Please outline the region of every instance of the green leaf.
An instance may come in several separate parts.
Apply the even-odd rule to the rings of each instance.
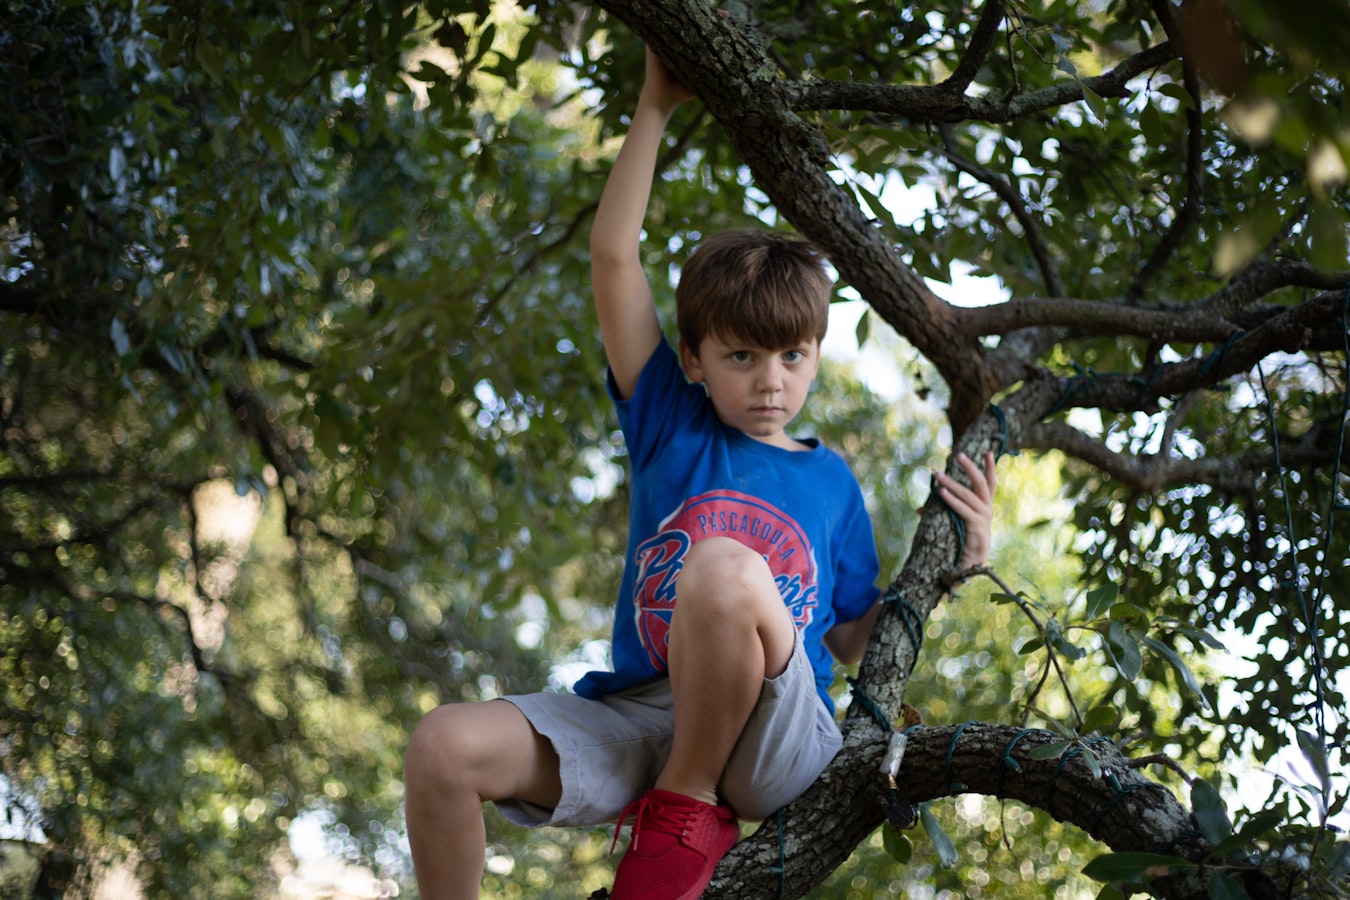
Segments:
[[[1114,730],[1120,718],[1119,712],[1115,707],[1108,705],[1102,705],[1091,708],[1083,717],[1082,733],[1096,733]]]
[[[1236,851],[1251,848],[1257,840],[1268,835],[1286,822],[1284,813],[1276,810],[1267,810],[1253,816],[1236,829],[1233,835],[1224,841],[1213,846],[1212,851],[1215,856],[1221,857],[1229,855]]]
[[[1100,122],[1104,123],[1107,121],[1106,104],[1103,98],[1080,80],[1079,85],[1083,93],[1084,98],[1094,117]]]
[[[1142,657],[1138,641],[1125,625],[1119,621],[1113,621],[1109,627],[1106,646],[1112,657],[1112,662],[1123,677],[1129,681],[1134,681],[1139,675],[1142,668]]]
[[[882,826],[883,847],[890,856],[902,865],[907,865],[911,860],[913,853],[913,844],[907,836],[897,829],[888,824]]]
[[[1081,758],[1087,766],[1094,779],[1099,779],[1103,776],[1101,766],[1094,752],[1088,747],[1084,746]]]
[[[1161,85],[1159,88],[1160,93],[1177,100],[1184,109],[1191,110],[1195,109],[1195,102],[1191,95],[1182,84],[1175,82],[1169,82]]]
[[[1075,730],[1067,726],[1045,710],[1035,706],[1028,706],[1029,710],[1045,721],[1049,729],[1061,736],[1068,744],[1078,741],[1078,736]]]
[[[1046,625],[1046,641],[1051,647],[1069,660],[1074,661],[1081,659],[1086,655],[1086,651],[1071,642],[1064,634],[1057,621],[1052,619]]]
[[[1343,213],[1336,211],[1330,203],[1319,202],[1314,205],[1310,216],[1311,250],[1310,257],[1313,265],[1325,272],[1335,272],[1345,269],[1346,263],[1347,224]]]
[[[897,227],[893,214],[886,206],[878,195],[855,182],[853,186],[855,190],[876,219],[892,229]]]
[[[1159,616],[1156,621],[1160,625],[1165,625],[1171,630],[1183,635],[1197,644],[1221,651],[1227,651],[1226,646],[1216,637],[1205,630],[1189,624],[1173,616]]]
[[[959,858],[955,845],[930,810],[928,804],[922,804],[920,808],[920,816],[924,829],[931,839],[938,854],[941,865],[945,868],[950,868],[955,865]]]
[[[1350,873],[1350,842],[1340,841],[1341,842],[1324,844],[1319,848],[1318,856],[1323,862],[1330,878],[1341,878]]]
[[[1265,835],[1272,831],[1284,821],[1285,817],[1283,812],[1276,810],[1267,810],[1253,816],[1245,822],[1238,831],[1236,836],[1249,841]]]
[[[1211,900],[1250,900],[1250,896],[1246,890],[1239,881],[1223,871],[1214,871],[1210,878],[1208,889]]]
[[[1094,880],[1107,882],[1118,881],[1134,882],[1149,878],[1161,877],[1197,867],[1192,863],[1180,857],[1142,852],[1105,853],[1090,861],[1083,869],[1083,873]]]
[[[1191,787],[1191,800],[1197,823],[1201,832],[1211,844],[1219,844],[1232,834],[1232,825],[1223,800],[1217,789],[1207,781],[1196,778]]]
[[[1149,103],[1140,111],[1139,120],[1140,131],[1147,143],[1153,146],[1158,146],[1164,143],[1166,134],[1162,116],[1154,104]]]
[[[1086,597],[1087,604],[1085,613],[1087,621],[1092,621],[1101,617],[1115,604],[1119,594],[1119,587],[1114,583],[1109,583],[1092,589],[1087,592]]]
[[[1109,612],[1109,616],[1112,621],[1147,629],[1151,622],[1149,615],[1144,609],[1132,603],[1126,602],[1120,602],[1112,605]]]
[[[1187,688],[1196,694],[1205,710],[1210,710],[1210,705],[1206,698],[1196,677],[1177,652],[1156,639],[1145,637],[1142,642],[1160,656],[1175,670]]]
[[[864,310],[858,321],[855,331],[855,337],[858,347],[861,348],[870,334],[870,329],[871,321],[870,310]]]
[[[1305,758],[1314,771],[1318,779],[1321,792],[1324,797],[1329,797],[1332,791],[1330,769],[1326,750],[1315,736],[1300,731],[1297,736],[1298,743]]]
[[[222,57],[218,48],[207,39],[199,34],[194,45],[194,54],[198,63],[212,80],[219,83],[225,81],[225,71]]]
[[[1074,743],[1071,741],[1056,741],[1037,747],[1031,750],[1028,755],[1032,758],[1042,760],[1059,758]]]

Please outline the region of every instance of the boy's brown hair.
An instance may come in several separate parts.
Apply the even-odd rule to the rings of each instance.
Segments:
[[[733,229],[710,237],[692,254],[683,269],[676,291],[677,323],[681,339],[696,355],[703,338],[712,335],[722,340],[746,341],[767,349],[789,348],[814,337],[819,341],[825,337],[832,284],[825,270],[823,255],[812,244],[786,234]]]

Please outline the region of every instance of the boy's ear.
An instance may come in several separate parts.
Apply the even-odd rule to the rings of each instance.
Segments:
[[[679,342],[679,352],[681,363],[687,379],[692,382],[701,382],[705,380],[701,364],[695,350],[682,338]]]

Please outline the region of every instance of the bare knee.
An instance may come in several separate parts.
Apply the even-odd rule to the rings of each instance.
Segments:
[[[672,623],[672,648],[679,634],[695,629],[706,634],[712,630],[734,640],[756,637],[764,651],[764,675],[772,678],[784,670],[793,650],[795,629],[768,564],[756,551],[736,541],[726,538],[707,538],[690,548],[676,583],[677,603]]]
[[[409,791],[452,788],[469,779],[471,771],[479,764],[483,754],[478,738],[468,726],[470,717],[465,704],[452,704],[435,708],[420,721],[410,738],[404,761],[405,777]]]
[[[535,731],[520,710],[508,701],[494,701],[443,705],[427,714],[413,731],[405,757],[405,781],[408,792],[442,796],[474,794],[481,802],[517,798],[547,806],[554,804],[560,791],[557,756],[549,742]]]
[[[705,539],[693,545],[687,553],[677,580],[678,608],[688,609],[688,604],[697,604],[705,610],[726,614],[745,614],[756,618],[763,613],[758,604],[767,604],[769,608],[781,604],[776,586],[767,564],[757,552],[733,539],[717,537]]]

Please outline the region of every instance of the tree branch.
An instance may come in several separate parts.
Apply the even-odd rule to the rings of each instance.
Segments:
[[[954,95],[946,85],[922,86],[872,84],[825,79],[786,83],[782,88],[785,102],[794,111],[837,110],[867,111],[902,117],[918,123],[978,121],[1000,124],[1084,99],[1083,86],[1102,97],[1120,97],[1125,95],[1130,79],[1177,58],[1176,46],[1169,41],[1136,53],[1109,72],[1077,81],[1066,81],[1007,99],[998,99],[988,94],[972,97]]]
[[[1056,450],[1099,469],[1114,481],[1135,491],[1153,493],[1173,487],[1204,484],[1230,495],[1249,494],[1253,487],[1252,476],[1254,472],[1275,470],[1274,450],[1256,450],[1231,457],[1207,457],[1195,459],[1161,454],[1133,456],[1112,449],[1104,443],[1062,422],[1049,421],[1032,424],[1024,431],[1023,446],[1028,449]],[[1335,462],[1336,454],[1333,447],[1318,447],[1315,440],[1302,441],[1281,437],[1280,464],[1287,468],[1300,468],[1329,465]],[[1342,464],[1350,463],[1350,452],[1346,452]],[[1315,428],[1308,433],[1310,438],[1318,432]]]
[[[951,125],[945,122],[939,129],[943,140],[944,154],[959,170],[968,174],[985,184],[1006,204],[1021,227],[1044,281],[1046,292],[1053,296],[1061,295],[1063,291],[1057,264],[1044,238],[1040,224],[1029,212],[1020,191],[1008,180],[957,153],[955,149],[955,138]]]
[[[1072,378],[1059,379],[1060,394],[1048,406],[1026,421],[1038,421],[1056,410],[1074,407],[1094,407],[1114,411],[1156,411],[1158,398],[1179,396],[1193,389],[1212,387],[1237,374],[1248,371],[1271,353],[1340,349],[1340,343],[1325,347],[1315,345],[1312,340],[1326,331],[1315,330],[1314,326],[1323,325],[1339,312],[1341,297],[1328,293],[1273,316],[1249,332],[1238,332],[1206,356],[1158,366],[1145,378],[1138,375],[1083,372]]]
[[[1062,297],[1039,297],[1013,300],[981,307],[961,308],[955,314],[960,327],[980,336],[1008,334],[1013,331],[1031,327],[1051,327],[1070,328],[1078,335],[1125,334],[1152,339],[1188,342],[1214,342],[1226,340],[1239,330],[1238,326],[1216,315],[1197,315],[1194,310],[1130,307],[1117,300],[1090,300]]]
[[[1070,746],[1062,759],[1036,759],[1032,751],[1063,739],[1047,731],[978,723],[910,730],[899,778],[903,798],[918,803],[969,792],[1016,800],[1078,827],[1117,851],[1170,852],[1199,863],[1210,849],[1195,833],[1189,810],[1166,788],[1141,777],[1112,742],[1093,738]],[[704,898],[800,897],[812,886],[814,872],[836,868],[884,819],[889,790],[880,768],[889,737],[866,717],[846,723],[845,745],[827,773],[808,792],[735,847],[718,868]],[[1205,873],[1197,868],[1186,878],[1155,879],[1153,886],[1160,897],[1208,898]],[[828,809],[845,809],[846,815],[826,818]],[[1089,753],[1095,758],[1098,776],[1084,757]]]
[[[1032,327],[1071,328],[1076,335],[1131,335],[1159,342],[1203,343],[1222,342],[1245,330],[1254,334],[1264,329],[1285,327],[1294,324],[1322,337],[1316,346],[1336,335],[1325,328],[1337,312],[1338,294],[1327,292],[1296,306],[1275,306],[1253,311],[1243,309],[1277,288],[1313,281],[1338,289],[1337,276],[1322,276],[1305,265],[1274,262],[1248,272],[1240,284],[1232,283],[1198,306],[1160,306],[1149,308],[1130,306],[1119,300],[1089,300],[1059,297],[1016,299],[988,306],[956,309],[953,314],[958,327],[976,336],[1001,335]],[[1334,343],[1324,349],[1338,349],[1339,345]],[[1310,336],[1306,347],[1315,346]],[[1350,276],[1339,276],[1349,282]]]
[[[1126,300],[1134,301],[1142,296],[1145,288],[1179,248],[1183,239],[1198,219],[1203,198],[1204,165],[1203,160],[1204,133],[1201,107],[1202,99],[1200,82],[1193,62],[1175,24],[1167,0],[1152,0],[1152,6],[1170,41],[1179,48],[1183,67],[1183,83],[1193,102],[1186,112],[1187,130],[1186,180],[1187,188],[1180,210],[1126,290]]]
[[[1344,289],[1350,282],[1350,270],[1334,273],[1326,273],[1301,260],[1282,258],[1258,257],[1200,306],[1198,314],[1228,318],[1257,300],[1280,288],[1293,286],[1329,290]]]
[[[983,11],[960,62],[949,78],[938,86],[958,95],[963,95],[984,63],[996,42],[1006,13],[1006,0],[986,0]]]

